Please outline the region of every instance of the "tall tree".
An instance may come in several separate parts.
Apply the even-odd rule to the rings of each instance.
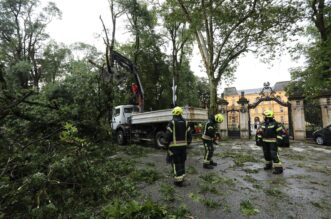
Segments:
[[[66,48],[66,46],[62,44],[59,44],[54,41],[50,41],[46,46],[43,53],[43,57],[41,61],[41,71],[43,72],[43,76],[46,82],[47,83],[51,82],[54,83],[57,78],[61,76],[62,76],[65,71],[66,64],[67,64],[69,60],[69,56],[71,53],[70,49]]]
[[[166,58],[165,54],[161,52],[161,47],[163,44],[160,34],[156,33],[155,28],[157,23],[156,10],[153,8],[149,8],[147,3],[144,1],[127,0],[118,2],[127,15],[129,25],[129,30],[133,36],[133,42],[122,46],[121,50],[126,56],[131,58],[138,68],[141,80],[146,94],[145,99],[145,109],[158,109],[170,106],[171,102],[171,76],[169,72],[169,68],[168,63],[165,62]],[[128,92],[131,83],[126,84]]]
[[[170,41],[171,51],[170,62],[171,60],[171,70],[173,77],[173,104],[176,105],[176,98],[177,100],[176,90],[181,90],[186,88],[179,87],[175,89],[180,83],[184,77],[180,77],[184,61],[191,52],[191,48],[192,42],[191,32],[188,26],[189,26],[185,18],[180,14],[181,9],[178,5],[175,0],[168,0],[161,6],[160,13],[164,21],[163,25],[166,29],[167,32],[166,37]]]
[[[299,3],[291,0],[281,2],[269,0],[236,0],[232,1],[194,0],[185,1],[181,0],[177,0],[182,9],[184,15],[190,24],[197,42],[204,66],[209,80],[210,88],[210,109],[211,113],[215,113],[217,109],[217,87],[223,77],[235,69],[236,61],[240,55],[250,50],[257,51],[258,48],[262,48],[268,46],[274,46],[279,42],[286,39],[286,33],[290,31],[292,26],[296,21],[300,10]]]
[[[299,52],[304,54],[307,58],[306,66],[303,66],[292,71],[291,74],[293,80],[288,89],[289,95],[299,92],[308,98],[313,98],[320,95],[331,92],[331,1],[319,0],[306,0],[306,20],[309,25],[306,32],[306,36],[312,38],[308,45],[302,45],[303,51],[299,49]]]
[[[2,51],[1,54],[2,54],[7,67],[14,67],[14,69],[19,70],[17,76],[21,87],[26,88],[32,84],[37,90],[39,87],[39,82],[42,73],[40,68],[42,51],[41,53],[42,44],[48,37],[45,31],[47,24],[55,17],[59,17],[61,13],[54,3],[49,3],[39,11],[38,9],[40,2],[37,0],[4,0],[0,2],[0,47]]]

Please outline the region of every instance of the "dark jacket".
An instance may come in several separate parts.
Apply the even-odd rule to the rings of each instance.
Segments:
[[[216,122],[214,118],[215,117],[210,117],[206,124],[205,125],[202,135],[202,139],[207,140],[213,140],[215,136],[216,132],[217,128],[216,130],[215,124],[216,126]]]
[[[181,116],[174,116],[172,120],[168,123],[166,137],[169,144],[169,147],[182,146],[187,146],[188,142],[188,139],[191,139],[191,135],[190,128],[187,121]]]
[[[266,121],[262,123],[260,127],[257,131],[257,137],[262,139],[263,142],[276,142],[283,139],[283,137],[282,137],[285,132],[284,128],[281,124],[277,122],[273,119],[267,119]]]

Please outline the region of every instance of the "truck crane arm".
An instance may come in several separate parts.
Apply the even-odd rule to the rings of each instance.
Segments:
[[[136,65],[134,65],[132,61],[119,53],[113,50],[111,54],[111,67],[113,68],[116,62],[116,64],[117,64],[132,74],[133,74],[135,81],[138,86],[138,91],[136,95],[137,101],[139,107],[139,111],[142,112],[144,111],[144,92],[143,88],[138,72]]]

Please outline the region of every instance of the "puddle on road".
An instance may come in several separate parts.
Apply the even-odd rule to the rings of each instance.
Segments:
[[[331,150],[326,149],[322,148],[320,148],[310,147],[310,149],[321,152],[327,153],[331,153]]]
[[[261,147],[251,144],[249,144],[250,149],[255,150],[261,150]]]
[[[305,151],[305,149],[296,147],[292,147],[292,150],[300,152]]]

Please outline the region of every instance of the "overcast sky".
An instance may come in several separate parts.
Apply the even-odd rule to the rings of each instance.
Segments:
[[[101,15],[107,27],[111,27],[110,13],[107,0],[52,0],[62,12],[62,20],[55,20],[50,23],[47,30],[51,37],[58,42],[62,42],[68,45],[77,42],[84,42],[93,45],[102,50],[104,47],[100,34],[102,34],[102,26],[99,17]],[[239,65],[235,74],[236,80],[229,86],[234,86],[238,89],[249,89],[262,87],[263,83],[268,81],[273,85],[278,81],[283,81],[290,80],[290,76],[289,69],[295,67],[302,65],[303,64],[292,61],[289,55],[285,55],[269,64],[262,63],[253,54],[247,54],[246,56],[239,59]],[[191,62],[191,69],[196,75],[206,77],[206,75],[203,71],[200,55],[198,50],[194,50]],[[128,38],[128,35],[125,30],[125,24],[118,22],[117,33],[116,39],[121,42],[125,42]],[[46,0],[42,0],[42,2],[47,2]],[[225,85],[222,85],[222,91]]]

